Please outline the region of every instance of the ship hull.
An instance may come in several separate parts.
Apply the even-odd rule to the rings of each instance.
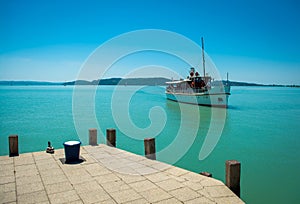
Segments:
[[[207,106],[218,107],[227,108],[228,106],[228,99],[230,94],[228,93],[211,93],[207,92],[201,93],[182,93],[166,92],[166,95],[167,99],[174,101],[183,103],[199,105],[203,106]]]

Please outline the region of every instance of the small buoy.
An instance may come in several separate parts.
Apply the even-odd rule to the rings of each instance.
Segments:
[[[54,149],[51,145],[51,143],[52,142],[48,141],[48,146],[46,150],[46,154],[47,153],[53,154],[54,153]]]

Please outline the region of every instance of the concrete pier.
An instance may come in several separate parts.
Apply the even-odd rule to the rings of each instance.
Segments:
[[[154,160],[150,160],[144,157],[130,153],[126,151],[101,144],[97,146],[85,146],[81,147],[81,158],[85,161],[75,164],[64,164],[61,159],[64,158],[64,149],[57,149],[54,154],[48,154],[44,152],[38,152],[21,154],[17,157],[0,156],[0,203],[173,203],[240,203],[244,202],[239,198],[221,182],[217,180]]]

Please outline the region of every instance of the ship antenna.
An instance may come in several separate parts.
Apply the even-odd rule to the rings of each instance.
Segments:
[[[227,73],[227,85],[229,84],[229,80],[228,77],[229,79],[228,75],[228,71]]]
[[[204,49],[204,41],[203,37],[201,37],[202,45],[202,52],[203,66],[203,72],[204,78],[206,74],[205,67],[205,62]]]

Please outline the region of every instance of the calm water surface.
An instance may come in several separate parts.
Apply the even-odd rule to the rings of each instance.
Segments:
[[[117,147],[139,154],[143,155],[143,138],[156,136],[157,152],[166,149],[172,144],[179,150],[158,155],[158,160],[173,164],[174,153],[179,152],[180,145],[191,146],[184,155],[180,155],[175,165],[195,172],[207,171],[212,173],[215,178],[224,181],[225,171],[225,161],[229,159],[238,159],[242,164],[241,187],[241,198],[248,203],[298,203],[300,199],[298,191],[300,180],[299,174],[300,170],[300,89],[292,88],[248,87],[232,87],[232,94],[229,100],[230,106],[226,111],[225,126],[220,139],[212,153],[204,160],[198,160],[199,153],[211,122],[212,108],[206,107],[198,107],[200,115],[200,121],[196,122],[193,117],[195,107],[188,105],[179,106],[176,102],[166,101],[163,87],[144,87],[135,92],[128,104],[128,110],[126,109],[127,101],[121,99],[132,92],[133,87],[124,87],[119,90],[117,106],[113,116],[111,101],[115,86],[104,86],[98,88],[94,96],[96,120],[100,128],[98,141],[104,143],[105,128],[117,128]],[[86,94],[93,92],[91,87],[82,87],[78,90],[82,93],[82,102],[76,113],[80,120],[75,122],[80,129],[75,128],[72,109],[73,101],[73,87],[45,86],[47,87],[33,86],[20,87],[12,86],[0,86],[0,155],[8,155],[8,136],[12,134],[19,134],[19,152],[27,152],[45,150],[49,139],[55,148],[63,148],[62,143],[67,140],[78,139],[87,144],[88,129],[94,127],[95,118],[90,117],[89,112],[91,104],[83,99]],[[137,129],[131,127],[118,129],[118,125],[126,125],[128,121],[126,114]],[[186,128],[184,137],[176,136],[183,122]],[[189,114],[183,118],[181,113],[183,109]],[[153,129],[160,130],[157,135]],[[193,137],[195,130],[197,137]],[[140,132],[144,134],[136,134]]]

